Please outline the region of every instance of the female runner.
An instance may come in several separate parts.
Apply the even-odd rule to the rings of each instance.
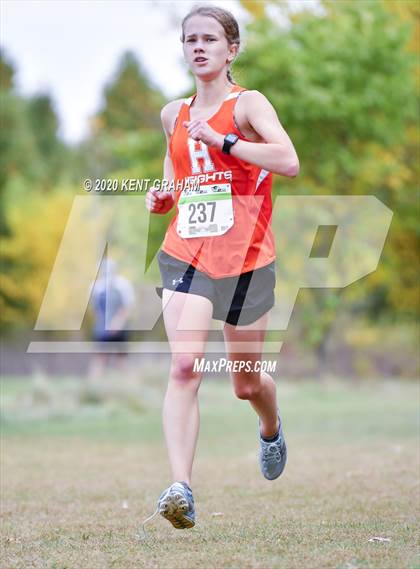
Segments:
[[[231,13],[218,7],[200,5],[192,9],[183,20],[181,40],[185,59],[195,78],[196,94],[187,100],[179,99],[167,104],[160,113],[167,141],[167,151],[164,161],[164,179],[185,183],[182,191],[166,192],[151,188],[146,197],[146,207],[154,214],[165,214],[176,205],[176,212],[169,226],[158,258],[163,287],[158,292],[162,295],[164,322],[172,354],[169,380],[163,407],[163,426],[174,481],[159,497],[157,511],[179,529],[195,526],[195,513],[191,482],[192,467],[199,429],[198,391],[203,374],[194,370],[194,360],[203,356],[212,317],[222,321],[227,357],[232,362],[243,360],[260,361],[269,309],[274,305],[275,267],[275,242],[270,225],[272,173],[294,178],[299,172],[299,161],[293,145],[268,100],[260,92],[243,88],[233,82],[229,69],[237,54],[240,44],[238,24]],[[287,453],[277,401],[275,381],[266,373],[250,369],[231,372],[235,396],[249,401],[259,418],[260,469],[265,478],[273,480],[279,477],[286,464]],[[235,345],[237,341],[253,347],[252,353],[241,353]],[[200,184],[192,189],[187,184],[192,181]]]

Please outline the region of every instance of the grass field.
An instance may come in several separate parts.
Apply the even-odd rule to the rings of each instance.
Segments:
[[[154,512],[158,495],[171,482],[161,424],[160,399],[165,385],[158,385],[156,398],[143,407],[130,401],[83,405],[64,413],[24,413],[29,382],[4,379],[2,387],[2,569],[33,567],[53,569],[155,568],[164,569],[222,568],[297,569],[414,569],[420,567],[418,544],[419,482],[418,421],[418,388],[413,382],[375,381],[357,385],[344,382],[312,383],[278,382],[278,392],[289,453],[288,466],[280,479],[269,483],[260,474],[257,459],[257,418],[247,402],[235,399],[228,383],[206,378],[200,390],[201,428],[192,482],[196,502],[197,526],[190,530],[176,530],[158,515],[150,524],[146,542],[135,538],[143,519]],[[57,390],[66,398],[78,382],[60,381]]]

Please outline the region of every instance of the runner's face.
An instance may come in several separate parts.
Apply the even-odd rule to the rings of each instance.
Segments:
[[[211,17],[195,15],[188,19],[184,28],[184,41],[183,45],[184,57],[193,74],[198,77],[211,79],[218,75],[221,71],[225,69],[228,59],[233,58],[234,48],[230,48],[222,26],[217,20]],[[202,60],[197,61],[197,58],[202,58]]]

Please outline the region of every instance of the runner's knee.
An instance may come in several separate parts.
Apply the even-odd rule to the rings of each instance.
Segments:
[[[192,354],[176,354],[172,356],[171,374],[171,378],[178,382],[184,382],[190,380],[196,380],[201,378],[201,373],[195,370],[194,363],[197,357],[196,355]]]
[[[252,383],[234,382],[234,388],[236,397],[243,400],[251,400],[255,398],[259,394],[261,387],[261,383],[256,381]]]

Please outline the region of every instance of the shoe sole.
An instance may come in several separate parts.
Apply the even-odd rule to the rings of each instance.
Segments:
[[[162,499],[159,505],[159,513],[173,525],[177,529],[185,529],[192,528],[196,522],[185,514],[189,508],[188,502],[182,494],[177,492],[172,492]]]

